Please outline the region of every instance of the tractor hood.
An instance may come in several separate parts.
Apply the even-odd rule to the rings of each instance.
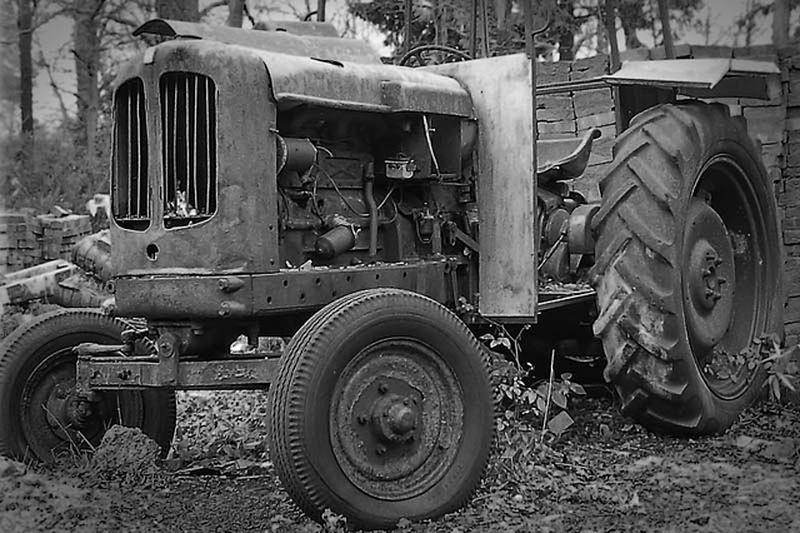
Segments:
[[[316,104],[328,107],[377,112],[394,112],[405,111],[431,113],[469,117],[473,116],[471,100],[468,94],[455,79],[414,68],[377,64],[355,63],[309,57],[300,57],[257,50],[250,51],[261,58],[266,66],[272,82],[274,96],[279,106],[298,104]]]
[[[365,41],[339,38],[330,24],[308,22],[304,23],[297,22],[275,23],[265,26],[265,30],[247,30],[225,26],[219,26],[165,19],[151,19],[134,30],[133,35],[137,36],[145,34],[185,39],[199,39],[244,46],[261,50],[288,54],[375,64],[381,64],[379,56]]]
[[[472,102],[466,90],[453,78],[419,69],[381,64],[368,45],[362,41],[315,35],[296,35],[283,31],[244,30],[157,19],[145,23],[133,33],[139,35],[144,33],[178,37],[176,41],[149,48],[145,55],[145,63],[151,63],[162,53],[176,53],[178,48],[193,48],[202,55],[224,55],[226,51],[255,56],[263,62],[268,72],[274,97],[280,107],[307,104],[361,111],[384,112],[422,112],[469,117],[473,116]]]
[[[640,85],[677,90],[680,94],[700,98],[745,97],[763,99],[770,99],[770,81],[777,82],[780,71],[774,63],[762,61],[724,58],[712,59],[689,59],[638,61],[625,62],[617,72],[604,78],[607,83],[617,86]]]

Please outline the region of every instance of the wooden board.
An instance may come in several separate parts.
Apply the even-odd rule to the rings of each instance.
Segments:
[[[531,95],[532,80],[530,60],[523,54],[512,55],[427,67],[434,71],[454,77],[470,92],[479,126],[478,168],[478,200],[480,217],[479,310],[482,315],[501,320],[536,321],[537,273],[535,242],[535,206],[536,190],[535,167],[535,121]]]

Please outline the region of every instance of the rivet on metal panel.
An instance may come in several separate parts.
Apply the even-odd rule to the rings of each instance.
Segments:
[[[237,291],[243,287],[244,282],[241,278],[235,277],[226,277],[218,279],[218,286],[220,291],[227,293],[231,293]]]

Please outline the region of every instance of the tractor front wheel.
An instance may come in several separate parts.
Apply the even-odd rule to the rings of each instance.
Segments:
[[[375,289],[355,293],[327,305],[303,326],[287,347],[275,387],[271,391],[270,451],[281,481],[293,499],[309,516],[319,520],[325,508],[347,517],[352,525],[363,528],[391,528],[402,518],[417,520],[441,515],[464,505],[477,487],[486,466],[494,434],[494,406],[488,375],[488,362],[474,336],[453,313],[427,297],[403,290]]]
[[[733,119],[724,105],[689,102],[651,108],[634,118],[629,129],[616,140],[611,168],[600,184],[602,204],[593,222],[597,237],[593,282],[598,295],[599,315],[593,328],[602,338],[607,359],[606,375],[621,396],[623,411],[653,430],[694,435],[717,433],[726,429],[759,394],[765,375],[756,346],[768,334],[782,335],[781,298],[781,258],[777,211],[772,187],[757,148],[748,135],[743,119]]]

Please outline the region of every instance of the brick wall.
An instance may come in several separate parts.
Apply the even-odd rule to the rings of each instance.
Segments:
[[[612,159],[612,147],[616,133],[613,97],[610,88],[595,88],[592,89],[537,96],[537,129],[540,137],[545,138],[573,137],[584,133],[591,128],[598,128],[601,132],[601,137],[595,140],[587,169],[584,177],[573,181],[572,186],[586,196],[589,201],[598,201],[600,196],[595,183],[605,167]],[[598,55],[593,57],[572,62],[539,63],[537,73],[537,85],[583,80],[604,75],[609,70],[609,58],[604,55]]]
[[[794,49],[781,50],[780,56],[783,75],[783,87],[786,105],[785,128],[785,140],[781,167],[782,177],[776,188],[782,224],[785,249],[785,271],[786,299],[785,316],[787,343],[800,343],[800,50]]]
[[[72,214],[63,216],[49,214],[34,216],[28,213],[0,213],[0,273],[11,272],[36,265],[53,259],[69,259],[73,248],[77,241],[91,232],[91,218],[87,215],[76,215]]]
[[[677,45],[676,58],[728,57],[772,61],[780,66],[782,73],[779,80],[771,80],[768,100],[744,99],[719,99],[728,106],[734,116],[744,116],[751,136],[760,144],[763,159],[774,186],[782,229],[785,255],[785,323],[788,345],[800,343],[800,50],[796,45],[779,50],[770,45],[739,48]],[[611,150],[616,133],[612,93],[610,88],[596,88],[587,90],[544,95],[537,99],[538,132],[541,137],[555,137],[580,134],[592,127],[599,127],[603,135],[596,141],[585,177],[571,184],[591,201],[599,199],[596,183],[611,159]],[[572,62],[540,63],[537,72],[537,85],[579,80],[604,74],[609,70],[608,56],[599,55],[595,57]],[[663,48],[634,50],[623,54],[622,60],[664,59]]]

